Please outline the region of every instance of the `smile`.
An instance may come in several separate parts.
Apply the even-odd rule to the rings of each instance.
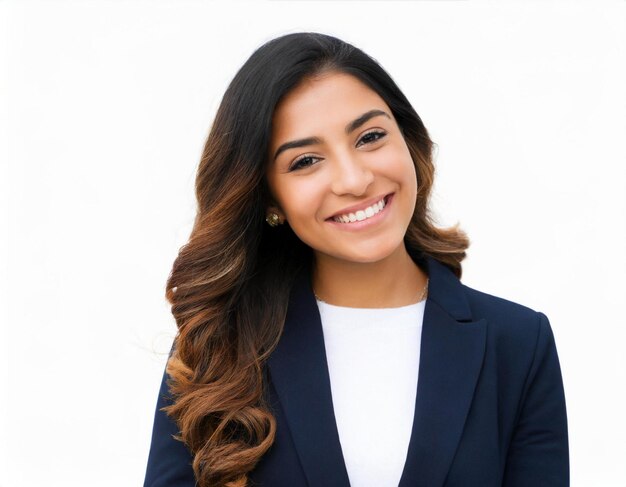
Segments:
[[[334,217],[327,219],[327,222],[343,230],[357,231],[364,230],[373,226],[376,226],[383,221],[387,219],[388,210],[395,193],[390,193],[377,202],[367,207],[351,212],[334,216]]]
[[[333,216],[333,220],[340,223],[349,223],[357,221],[362,221],[372,217],[376,214],[383,210],[385,206],[385,198],[383,198],[376,203],[361,210],[352,213],[348,213],[334,217]]]

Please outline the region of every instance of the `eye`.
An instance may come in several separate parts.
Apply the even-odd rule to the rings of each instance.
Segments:
[[[290,166],[289,171],[300,169],[304,167],[308,167],[312,164],[311,160],[315,159],[319,159],[319,158],[309,155],[305,155],[295,160],[293,164]]]
[[[365,143],[365,144],[374,142],[381,139],[386,136],[386,132],[380,131],[370,131],[362,136],[357,144],[357,147],[361,145],[361,142]]]

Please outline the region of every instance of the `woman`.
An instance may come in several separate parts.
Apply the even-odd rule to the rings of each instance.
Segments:
[[[179,252],[166,287],[178,329],[159,393],[145,483],[149,487],[234,486],[503,486],[569,486],[567,418],[561,375],[553,334],[546,315],[466,287],[459,281],[468,241],[461,229],[437,229],[429,215],[428,202],[433,183],[432,142],[419,116],[386,72],[362,51],[332,36],[302,32],[273,39],[254,52],[229,85],[216,116],[197,173],[198,212],[189,241]]]

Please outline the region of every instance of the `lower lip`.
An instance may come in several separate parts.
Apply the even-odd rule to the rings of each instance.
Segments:
[[[376,225],[384,220],[389,212],[388,211],[390,205],[395,194],[393,193],[386,197],[385,207],[383,209],[373,216],[365,219],[361,221],[357,221],[349,223],[343,223],[333,220],[332,218],[326,221],[339,229],[349,231],[359,231]]]

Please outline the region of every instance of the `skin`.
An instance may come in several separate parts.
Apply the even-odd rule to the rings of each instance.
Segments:
[[[312,285],[316,295],[326,302],[340,306],[367,308],[398,307],[416,303],[426,283],[426,276],[408,255],[403,239],[415,207],[417,188],[415,167],[401,131],[389,107],[379,95],[353,76],[338,72],[330,72],[303,81],[283,98],[274,113],[266,176],[273,201],[266,211],[278,213],[283,224],[289,224],[297,236],[314,251],[315,259],[312,277]],[[355,232],[346,231],[325,220],[345,208],[392,191],[394,195],[385,219],[374,225]],[[347,134],[344,127],[363,114],[374,109],[383,110],[389,116],[377,115]],[[274,159],[277,150],[283,143],[318,136],[319,142],[285,150]]]

